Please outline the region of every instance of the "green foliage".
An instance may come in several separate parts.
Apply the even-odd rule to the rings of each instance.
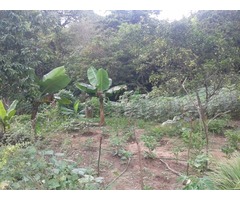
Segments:
[[[193,176],[182,176],[178,179],[181,181],[186,184],[185,185],[183,188],[183,190],[208,190],[213,189],[213,184],[211,180],[208,176],[201,177]]]
[[[238,154],[236,157],[234,157],[226,162],[222,163],[220,163],[214,172],[208,175],[213,183],[214,187],[214,189],[221,190],[239,190],[240,188],[240,181],[239,183],[240,177],[240,158]]]
[[[238,151],[240,150],[240,131],[238,130],[227,130],[224,134],[227,139],[227,143],[226,145],[222,147],[222,151],[228,156],[230,156],[233,152]]]
[[[215,119],[211,121],[210,122],[208,126],[209,131],[215,134],[219,135],[223,135],[224,133],[224,131],[226,127],[228,124],[229,120],[225,119]]]
[[[165,127],[155,126],[156,127],[151,127],[149,131],[148,131],[150,136],[151,136],[155,137],[156,141],[160,141],[164,135],[170,135],[169,132],[167,132],[169,129]]]
[[[50,190],[81,189],[98,189],[103,178],[95,178],[92,173],[92,171],[84,168],[78,168],[76,164],[69,163],[61,159],[65,155],[60,153],[56,153],[51,150],[39,152],[36,148],[32,147],[27,147],[26,149],[22,149],[16,146],[16,147],[2,147],[0,150],[1,157],[0,164],[1,175],[0,176],[0,181],[1,189],[46,189]]]
[[[44,75],[42,79],[39,83],[40,87],[40,92],[41,90],[42,94],[51,94],[55,93],[64,88],[69,84],[70,80],[70,78],[66,75],[66,71],[64,66],[60,66],[62,67],[58,67],[52,70],[48,73]]]
[[[6,128],[10,128],[10,122],[11,118],[15,115],[16,111],[16,107],[18,102],[17,100],[14,100],[7,110],[6,109],[3,104],[2,100],[0,100],[0,123],[3,127],[3,131],[5,132],[6,130]]]
[[[148,151],[153,151],[156,147],[158,143],[157,142],[154,136],[151,136],[144,134],[141,136],[141,140],[143,141],[145,146],[150,150]]]
[[[115,151],[113,155],[116,156],[120,157],[120,159],[124,161],[125,160],[127,160],[132,157],[133,154],[131,154],[133,153],[124,149],[117,149],[119,150]]]
[[[98,95],[95,93],[100,92],[102,92],[101,93],[107,90],[108,90],[112,83],[111,79],[108,76],[108,75],[107,71],[101,68],[97,70],[93,67],[90,67],[87,71],[87,73],[88,79],[91,85],[90,85],[83,83],[76,83],[76,87],[81,90],[88,93]]]
[[[61,17],[59,13],[55,11],[19,11],[7,10],[0,12],[0,16],[2,20],[0,26],[1,37],[0,42],[0,61],[0,68],[1,72],[0,77],[0,82],[1,98],[5,97],[10,99],[17,98],[23,100],[32,100],[33,96],[37,95],[39,87],[35,83],[35,74],[40,78],[49,71],[54,68],[55,64],[62,65],[64,54],[69,51],[61,47],[62,43],[60,39],[62,29],[60,21]],[[16,23],[19,26],[16,28]]]
[[[148,149],[147,153],[145,150],[144,155],[145,158],[149,158],[153,159],[157,157],[156,156],[153,151],[154,151],[158,144],[158,143],[155,137],[150,135],[143,134],[141,137],[141,139],[144,143],[144,144]]]
[[[205,141],[203,137],[203,133],[198,131],[196,132],[192,132],[191,129],[187,128],[183,128],[182,138],[184,143],[185,143],[187,147],[188,146],[190,145],[191,146],[189,147],[197,152],[201,152],[202,148],[204,147]]]
[[[199,172],[203,172],[206,171],[209,160],[208,156],[205,154],[200,154],[196,156],[194,160],[190,160],[189,162],[191,166]]]
[[[124,110],[124,115],[128,117],[132,117],[140,119],[159,121],[157,122],[163,122],[167,120],[172,119],[176,116],[182,116],[182,114],[191,113],[191,116],[195,118],[198,117],[198,113],[192,101],[189,100],[189,96],[185,95],[186,96],[170,97],[151,97],[151,94],[145,95],[129,95],[125,94],[115,106],[119,105],[119,107],[122,106]],[[215,116],[216,113],[226,112],[227,111],[231,111],[231,114],[237,113],[240,109],[240,105],[238,100],[239,92],[235,90],[224,88],[222,88],[220,92],[211,99],[208,105],[207,110],[207,114],[209,118]],[[205,94],[204,89],[199,91],[200,97],[202,102],[205,102],[204,99]],[[197,100],[194,93],[190,95],[193,100]]]
[[[48,73],[43,76],[42,80],[38,81],[37,79],[37,81],[40,87],[41,96],[42,96],[46,94],[52,94],[56,93],[60,90],[64,88],[69,84],[70,80],[70,79],[66,73],[65,67],[63,66],[55,68]]]

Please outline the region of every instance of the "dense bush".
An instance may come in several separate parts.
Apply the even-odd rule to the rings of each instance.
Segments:
[[[173,119],[176,116],[180,116],[185,113],[190,111],[194,117],[198,117],[198,113],[193,103],[188,96],[178,97],[151,97],[151,95],[138,95],[135,94],[131,95],[125,95],[123,99],[122,97],[119,102],[112,105],[115,111],[119,110],[123,110],[124,116],[131,117],[148,120],[154,120],[159,122],[163,122],[169,119]],[[232,116],[237,116],[240,112],[239,91],[233,91],[224,87],[221,91],[212,98],[208,105],[207,113],[209,117],[212,117],[219,113],[230,111]],[[203,90],[200,90],[200,96],[203,101],[205,95]],[[192,99],[196,100],[196,97],[194,95],[190,95]]]
[[[51,150],[38,152],[35,147],[27,147],[26,149],[22,149],[20,145],[11,146],[1,147],[0,152],[0,189],[68,189],[98,189],[102,181],[102,177],[96,178],[92,175],[94,175],[93,170],[78,167],[77,163],[75,163],[64,161],[64,154],[60,153],[55,153]]]

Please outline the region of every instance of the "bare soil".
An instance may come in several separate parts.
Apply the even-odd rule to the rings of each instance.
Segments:
[[[160,190],[171,190],[182,189],[183,187],[182,183],[178,180],[179,176],[172,172],[160,159],[166,163],[167,163],[170,168],[182,174],[186,174],[187,162],[187,153],[186,149],[178,154],[178,160],[176,160],[176,155],[174,155],[174,148],[181,146],[181,139],[174,137],[175,138],[164,137],[159,143],[158,147],[153,152],[158,156],[154,159],[146,158],[143,157],[143,153],[146,148],[141,141],[140,143],[144,185],[147,189]],[[110,138],[107,134],[103,134],[101,162],[100,167],[100,176],[104,178],[104,185],[105,189],[120,190],[137,190],[141,189],[140,173],[137,144],[133,141],[129,141],[126,145],[125,149],[129,151],[133,154],[130,160],[123,160],[118,156],[114,156],[114,149],[111,145]],[[58,133],[48,139],[47,143],[47,147],[57,152],[65,153],[68,160],[80,162],[79,167],[90,167],[97,170],[97,160],[98,156],[99,140],[101,133],[101,129],[98,127],[94,127],[86,132],[62,133]],[[218,136],[211,136],[210,141],[210,154],[211,158],[210,169],[214,164],[215,162],[225,159],[225,154],[221,152],[221,147],[225,144],[226,140],[224,137]],[[136,135],[139,139],[144,132],[143,128],[136,130]],[[112,181],[117,178],[113,183]]]

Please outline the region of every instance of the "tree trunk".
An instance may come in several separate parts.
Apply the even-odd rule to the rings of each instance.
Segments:
[[[208,128],[207,117],[206,110],[202,105],[198,92],[196,92],[197,97],[197,101],[199,109],[199,113],[201,122],[202,122],[205,135],[206,141],[206,154],[208,157],[209,151],[209,139]]]
[[[101,94],[99,95],[100,109],[100,124],[98,125],[103,126],[105,125],[104,108],[103,99],[103,95]]]

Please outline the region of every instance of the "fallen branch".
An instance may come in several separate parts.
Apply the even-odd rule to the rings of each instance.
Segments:
[[[168,157],[164,157],[160,156],[162,157],[158,157],[159,159],[172,160],[176,160],[184,162],[187,162],[187,160],[174,158]]]
[[[213,118],[208,121],[208,124],[215,119],[220,116],[228,113],[232,111],[229,110],[221,113],[216,114]]]
[[[181,176],[181,174],[173,169],[171,168],[170,167],[168,164],[161,159],[158,159],[164,164],[165,164],[168,169],[175,174],[179,176]]]
[[[131,159],[130,157],[129,159],[126,167],[121,173],[121,174],[114,179],[109,183],[107,185],[105,188],[106,189],[112,184],[126,172],[129,166]]]

